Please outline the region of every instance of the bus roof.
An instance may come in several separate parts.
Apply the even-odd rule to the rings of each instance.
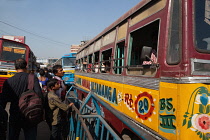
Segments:
[[[141,1],[127,12],[122,16],[116,20],[116,21],[106,28],[104,30],[91,40],[87,42],[84,46],[79,49],[77,53],[81,51],[86,47],[98,39],[103,35],[110,31],[111,30],[119,24],[126,20],[128,18],[136,12],[141,8],[143,7],[150,2],[154,0],[143,0]]]
[[[63,58],[64,57],[76,57],[76,54],[78,53],[71,53],[67,54],[65,54],[61,57]]]

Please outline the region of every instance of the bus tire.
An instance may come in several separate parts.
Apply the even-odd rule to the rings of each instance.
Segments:
[[[121,136],[122,139],[125,140],[139,140],[141,139],[132,132],[128,130],[124,130]]]
[[[123,140],[132,140],[130,136],[126,134],[123,134],[122,137]]]

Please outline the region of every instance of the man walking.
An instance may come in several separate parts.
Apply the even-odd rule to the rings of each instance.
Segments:
[[[15,68],[17,72],[14,76],[6,80],[3,85],[2,94],[0,94],[0,105],[5,109],[7,102],[11,102],[10,108],[9,127],[9,140],[18,140],[19,138],[20,133],[21,129],[22,128],[24,132],[25,140],[36,140],[37,132],[37,125],[33,125],[26,121],[26,120],[21,113],[18,104],[20,95],[27,90],[28,86],[28,73],[26,73],[27,69],[27,63],[24,59],[20,58],[20,59],[15,60]],[[40,85],[38,80],[36,76],[34,76],[34,90],[43,100],[43,97]]]

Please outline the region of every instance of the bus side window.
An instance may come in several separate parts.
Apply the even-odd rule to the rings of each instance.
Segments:
[[[115,53],[114,68],[113,66],[115,74],[121,74],[123,70],[124,62],[124,53],[125,41],[124,41],[122,42],[121,42],[117,44]]]
[[[109,73],[111,68],[111,59],[112,49],[109,49],[102,52],[101,70],[101,73]]]
[[[159,26],[159,20],[157,20],[153,22],[131,33],[130,38],[129,54],[130,53],[128,60],[128,66],[127,73],[133,75],[149,75],[151,76],[155,74],[157,69],[153,67],[151,67],[152,64],[157,63],[157,46],[158,42]],[[145,56],[141,56],[142,54],[143,47],[147,47],[145,46],[149,46],[150,48],[151,49],[149,54],[147,54],[147,58],[143,59]]]

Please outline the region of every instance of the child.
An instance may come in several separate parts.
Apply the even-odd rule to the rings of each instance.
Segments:
[[[52,116],[52,125],[51,136],[50,140],[61,140],[62,138],[62,133],[61,131],[64,124],[62,124],[63,120],[67,119],[62,117],[62,113],[65,111],[66,112],[73,104],[74,103],[69,103],[71,104],[67,105],[61,101],[61,100],[54,92],[60,88],[60,82],[56,79],[52,79],[48,81],[47,86],[50,91],[49,92],[47,96],[48,97],[48,101],[49,107],[51,110],[53,115]]]

